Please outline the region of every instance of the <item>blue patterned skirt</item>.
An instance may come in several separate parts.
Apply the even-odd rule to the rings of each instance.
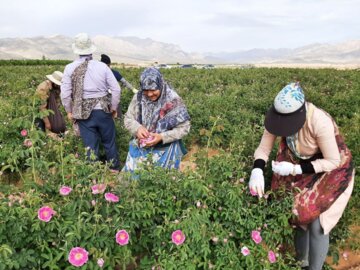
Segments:
[[[145,147],[143,148],[139,147],[136,139],[132,139],[129,144],[129,150],[124,168],[121,170],[127,172],[133,172],[138,169],[141,164],[147,162],[151,162],[161,167],[166,168],[173,169],[171,168],[179,169],[181,159],[187,152],[182,141],[178,140],[171,143],[165,144],[160,144],[153,147]],[[152,160],[148,160],[151,155]]]

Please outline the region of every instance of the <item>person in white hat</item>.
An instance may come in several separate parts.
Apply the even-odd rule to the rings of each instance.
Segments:
[[[80,134],[85,146],[89,149],[87,153],[89,160],[92,151],[98,158],[99,146],[99,141],[103,144],[108,162],[111,169],[118,171],[120,166],[118,153],[115,141],[115,126],[113,118],[117,116],[117,109],[120,99],[121,89],[109,67],[104,63],[93,59],[92,55],[96,48],[87,33],[80,33],[75,37],[75,41],[72,45],[73,52],[79,56],[79,58],[66,66],[65,68],[61,86],[61,99],[67,113],[69,120],[77,122],[80,130]],[[108,90],[112,91],[110,95]]]
[[[36,125],[50,136],[56,139],[59,138],[57,135],[64,133],[66,129],[65,121],[63,116],[59,109],[61,105],[60,96],[60,87],[63,73],[59,71],[55,71],[51,74],[46,76],[47,80],[40,83],[36,90],[36,95],[40,98],[42,102],[40,106],[40,111],[51,110],[52,112],[42,118],[43,119],[37,118],[36,121]]]
[[[297,260],[301,262],[302,269],[321,270],[329,248],[329,234],[340,218],[351,195],[354,183],[354,166],[352,162],[352,156],[343,139],[336,124],[330,115],[306,100],[303,91],[298,82],[286,85],[277,95],[272,106],[267,113],[264,121],[265,129],[260,144],[254,154],[254,166],[250,177],[249,186],[251,194],[257,194],[260,198],[264,193],[264,176],[263,171],[277,136],[281,137],[278,153],[275,161],[271,161],[273,174],[271,184],[272,190],[283,188],[290,190],[295,194],[293,209],[294,217],[291,223],[296,226],[295,239],[295,245]]]

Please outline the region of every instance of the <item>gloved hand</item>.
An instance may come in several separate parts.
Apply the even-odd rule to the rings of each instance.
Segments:
[[[291,163],[286,161],[278,162],[276,161],[272,161],[272,170],[273,172],[282,176],[294,175],[292,176],[294,176],[298,174],[302,174],[302,170],[300,165]]]
[[[134,94],[138,93],[139,90],[135,88],[133,88],[132,91]]]
[[[256,192],[260,198],[263,196],[264,192],[264,179],[263,170],[259,168],[254,168],[251,173],[249,184],[249,187],[250,191]]]

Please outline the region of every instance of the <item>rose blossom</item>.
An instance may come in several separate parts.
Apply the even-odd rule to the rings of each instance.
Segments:
[[[212,241],[215,243],[217,243],[219,239],[218,237],[214,236],[213,238],[212,236]]]
[[[250,254],[250,250],[245,246],[241,248],[241,252],[244,256],[248,256]]]
[[[96,184],[91,187],[92,190],[92,194],[100,194],[104,193],[104,192],[106,188],[106,184]]]
[[[112,193],[105,193],[105,199],[110,202],[119,202],[119,197]]]
[[[27,147],[31,147],[32,145],[32,141],[29,139],[25,139],[23,143],[23,145]]]
[[[73,189],[67,186],[62,186],[59,191],[62,196],[67,196],[72,190]]]
[[[274,252],[273,251],[269,251],[268,254],[268,258],[270,262],[271,263],[277,262],[276,261],[276,256]]]
[[[28,133],[26,129],[22,129],[24,130],[20,130],[22,131],[20,132],[21,136],[26,137]]]
[[[104,259],[101,258],[100,257],[97,261],[98,266],[101,268],[103,267],[104,263]]]
[[[172,233],[172,242],[177,245],[181,245],[185,241],[185,237],[186,238],[184,233],[180,230],[177,230]]]
[[[48,222],[50,221],[52,217],[56,212],[51,208],[47,206],[45,206],[41,207],[38,211],[38,218],[43,221]]]
[[[297,209],[293,208],[292,211],[292,213],[296,216],[298,216],[299,215]]]
[[[257,196],[258,194],[255,189],[250,188],[250,194],[253,196]]]
[[[259,231],[253,230],[251,234],[252,240],[257,244],[259,244],[262,240],[262,238]]]
[[[126,230],[119,230],[116,234],[116,241],[119,245],[123,246],[128,244],[129,240],[129,235]]]
[[[141,148],[142,146],[142,148],[146,146],[146,143],[151,141],[154,140],[155,137],[150,135],[148,138],[140,139],[139,142]]]
[[[79,247],[75,247],[71,249],[68,256],[68,261],[74,266],[79,267],[85,264],[88,260],[88,252],[83,248]]]

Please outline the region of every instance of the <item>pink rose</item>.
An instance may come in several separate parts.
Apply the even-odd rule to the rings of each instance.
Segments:
[[[45,206],[41,207],[38,211],[38,218],[43,221],[48,222],[51,220],[52,216],[56,213],[52,208],[47,206]]]
[[[29,139],[25,139],[23,143],[24,146],[29,147],[29,148],[33,145],[31,140]]]
[[[110,202],[119,202],[119,197],[112,193],[105,193],[105,199]]]
[[[177,245],[179,245],[183,244],[186,238],[184,233],[180,230],[177,230],[172,233],[172,242]]]
[[[268,258],[270,262],[271,263],[277,262],[276,261],[276,256],[274,252],[273,251],[269,251],[268,254]]]
[[[218,237],[214,236],[213,238],[212,236],[212,241],[215,243],[217,243],[219,239]]]
[[[292,211],[292,213],[296,216],[300,215],[299,214],[296,208],[293,208]]]
[[[147,143],[153,140],[154,140],[155,137],[150,135],[149,137],[142,139],[139,140],[140,147],[145,147]]]
[[[62,186],[59,191],[62,196],[67,196],[72,190],[73,189],[67,186]]]
[[[26,137],[28,134],[27,130],[25,129],[23,129],[23,131],[22,129],[20,133],[22,137]]]
[[[71,249],[68,256],[68,261],[74,266],[79,267],[85,264],[88,260],[88,252],[83,248],[79,247],[75,247]]]
[[[253,230],[251,234],[252,240],[257,244],[259,244],[262,240],[262,238],[259,231]]]
[[[250,194],[253,196],[257,196],[258,195],[256,190],[254,189],[250,189]]]
[[[103,267],[104,263],[104,259],[101,258],[100,257],[97,261],[98,266],[101,268]]]
[[[126,230],[119,230],[116,234],[116,241],[119,245],[123,246],[128,244],[129,240],[129,235]]]
[[[245,246],[241,248],[241,252],[244,256],[248,256],[250,254],[250,250]]]
[[[106,184],[96,184],[91,187],[92,190],[92,194],[100,194],[104,193],[104,192],[106,188]]]

